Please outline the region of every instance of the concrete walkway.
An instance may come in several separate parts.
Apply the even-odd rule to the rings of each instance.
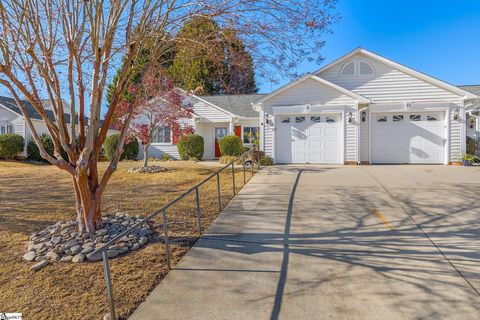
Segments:
[[[131,316],[131,320],[168,319],[427,319],[480,319],[480,204],[478,197],[480,182],[480,168],[434,166],[302,166],[277,166],[262,170],[225,209],[208,231]]]

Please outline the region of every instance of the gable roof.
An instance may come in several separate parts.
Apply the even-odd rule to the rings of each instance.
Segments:
[[[360,47],[359,47],[314,72],[314,74],[319,74],[326,70],[327,70],[338,64],[342,63],[357,54],[365,56],[378,61],[398,70],[424,81],[434,85],[443,89],[454,93],[467,99],[471,99],[478,98],[478,95],[474,94],[471,92],[455,86],[444,81],[442,81],[433,77],[405,66],[390,59],[384,57]]]
[[[259,116],[258,112],[253,109],[252,104],[253,102],[266,95],[262,94],[244,94],[240,95],[227,95],[205,96],[197,97],[217,107],[226,111],[231,114],[243,117],[257,117]]]
[[[356,93],[344,88],[324,79],[317,76],[313,74],[307,73],[307,74],[294,81],[287,84],[283,86],[269,94],[264,96],[260,99],[255,102],[255,104],[260,104],[285,91],[309,79],[315,80],[316,81],[341,93],[356,99],[361,103],[367,103],[371,102],[370,99],[364,97]]]
[[[23,117],[23,115],[20,109],[13,98],[6,97],[4,96],[0,96],[0,105],[19,115]],[[28,101],[22,100],[23,103],[31,119],[39,120],[43,120],[42,118],[34,108],[32,104]],[[46,108],[47,115],[50,119],[55,120],[54,112]],[[70,123],[70,114],[65,113],[65,118],[67,123]],[[85,117],[85,121],[87,124],[89,120],[88,117]],[[76,123],[78,123],[78,117],[76,117]]]
[[[471,92],[475,94],[480,95],[480,85],[459,85],[458,87],[464,90]]]

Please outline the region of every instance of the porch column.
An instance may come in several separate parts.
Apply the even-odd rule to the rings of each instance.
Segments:
[[[234,123],[232,118],[229,123],[228,130],[228,135],[234,135]]]

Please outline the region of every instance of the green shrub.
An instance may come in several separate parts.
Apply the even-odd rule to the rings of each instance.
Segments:
[[[170,161],[171,159],[171,158],[170,154],[166,153],[165,152],[162,156],[162,160],[165,161]]]
[[[244,149],[242,142],[239,136],[230,135],[228,136],[224,136],[219,142],[220,151],[222,156],[238,156],[242,154]]]
[[[28,158],[29,160],[41,162],[39,161],[45,161],[40,154],[39,148],[38,147],[33,138],[31,139],[30,139],[27,145],[27,152]],[[40,137],[40,139],[45,149],[49,155],[53,156],[54,150],[54,145],[52,140],[50,136],[49,135],[44,133]]]
[[[199,161],[203,159],[204,149],[204,140],[202,136],[195,134],[189,134],[181,136],[177,144],[177,148],[180,156],[182,160],[199,160]]]
[[[267,156],[264,155],[264,156],[260,158],[260,165],[263,166],[269,166],[273,165],[273,159],[271,157]]]
[[[0,137],[0,158],[8,159],[12,159],[18,154],[23,151],[24,147],[24,138],[17,134],[2,134]]]
[[[136,138],[132,137],[128,137],[124,145],[124,149],[122,154],[119,160],[133,160],[137,159],[139,148],[139,144]],[[118,134],[113,134],[106,138],[104,144],[105,156],[110,160],[111,160],[115,152],[118,142],[120,135]]]
[[[473,155],[477,154],[477,151],[478,145],[476,140],[470,137],[467,137],[467,143],[466,150],[468,154],[472,154]]]

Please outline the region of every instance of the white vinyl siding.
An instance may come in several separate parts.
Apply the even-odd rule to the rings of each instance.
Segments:
[[[439,100],[458,99],[460,96],[398,70],[378,61],[365,57],[360,54],[352,56],[350,60],[363,60],[371,64],[375,72],[374,76],[341,76],[340,71],[343,64],[335,65],[317,75],[322,78],[370,99],[374,102],[397,101],[414,101]]]
[[[339,105],[351,104],[357,102],[352,98],[332,88],[326,86],[313,79],[308,79],[269,99],[265,103],[266,105],[285,106],[308,104],[317,105],[315,104],[324,105],[326,104]]]
[[[461,156],[465,151],[465,141],[463,137],[465,133],[463,129],[465,125],[465,111],[458,105],[452,104],[452,107],[450,109],[449,138],[450,142],[449,147],[449,162],[456,162],[461,161]],[[459,117],[456,121],[454,118],[454,110],[458,107],[459,109]]]
[[[196,115],[202,117],[203,121],[218,122],[227,122],[231,120],[232,115],[229,114],[221,110],[206,103],[200,102],[193,104],[193,110]]]
[[[364,161],[365,162],[369,161],[369,110],[364,110],[359,113],[360,129],[360,161]],[[365,112],[365,120],[363,123],[362,120],[362,112]]]
[[[357,161],[357,126],[359,125],[357,119],[357,113],[355,108],[348,107],[345,112],[343,116],[343,120],[345,124],[345,148],[344,153],[345,151],[344,161],[347,162]],[[350,124],[346,116],[347,112],[352,112],[352,121]]]

